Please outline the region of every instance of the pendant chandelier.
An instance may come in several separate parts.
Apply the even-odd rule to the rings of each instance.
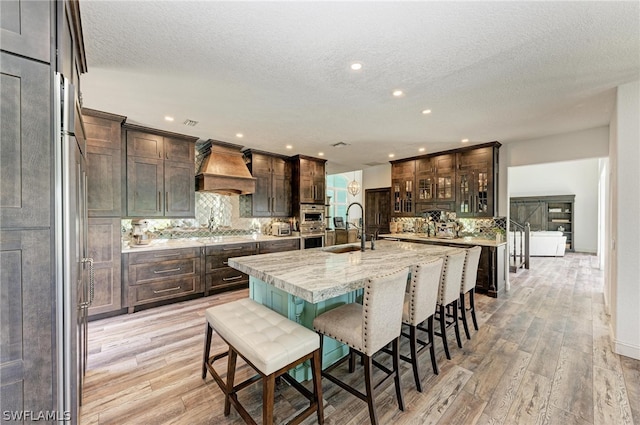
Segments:
[[[354,177],[353,181],[350,182],[347,187],[348,192],[353,196],[355,196],[359,193],[361,188],[359,183],[355,178],[355,171],[354,173]]]

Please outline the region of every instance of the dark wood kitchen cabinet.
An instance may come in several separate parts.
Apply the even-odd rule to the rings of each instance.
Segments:
[[[2,39],[2,50],[46,63],[50,62],[51,42],[51,21],[52,3],[45,1],[0,1],[0,39]]]
[[[492,217],[497,214],[498,178],[498,151],[501,144],[496,141],[483,144],[404,159],[391,162],[392,166],[391,180],[392,216],[398,217],[407,216],[420,216],[430,211],[455,211],[459,217]],[[415,186],[412,186],[410,172],[412,162],[414,165]]]
[[[291,158],[293,182],[293,193],[292,200],[294,207],[299,206],[299,204],[325,204],[325,198],[326,185],[325,166],[326,160],[301,155],[297,155]]]
[[[416,184],[417,188],[416,203],[416,215],[420,215],[425,212],[436,210],[453,211],[455,206],[456,159],[455,154],[439,154],[439,155],[420,158],[416,160]]]
[[[257,243],[253,242],[249,243],[244,243],[230,244],[206,246],[205,281],[205,296],[215,292],[219,292],[238,288],[247,287],[249,282],[249,276],[235,269],[228,266],[228,258],[235,257],[253,255],[257,254],[258,250]]]
[[[51,178],[51,157],[53,153],[51,139],[51,131],[50,68],[46,65],[2,52],[0,58],[2,108],[1,112],[2,126],[0,136],[0,222],[3,228],[49,226],[51,222],[51,215],[49,198],[53,190]],[[4,38],[1,44],[4,48]]]
[[[258,254],[263,254],[296,250],[300,249],[300,238],[293,238],[291,239],[287,239],[268,241],[262,241],[258,243]]]
[[[127,170],[126,179],[127,217],[195,217],[195,142],[198,138],[169,133],[137,126],[125,124]]]
[[[82,109],[87,145],[87,205],[89,217],[121,217],[122,213],[122,142],[121,127],[126,117],[89,109]]]
[[[457,153],[457,186],[456,212],[458,217],[493,217],[497,209],[497,165],[497,147],[485,147]]]
[[[256,189],[254,193],[249,195],[241,195],[244,201],[250,203],[250,217],[291,217],[291,168],[287,157],[277,155],[253,150],[247,150],[244,152],[249,170],[256,179]]]
[[[202,293],[201,280],[201,261],[203,248],[199,247],[189,248],[158,250],[123,254],[124,280],[126,284],[126,301],[129,313],[133,312],[135,307],[156,302],[169,300]]]
[[[391,191],[389,187],[383,188],[369,189],[365,190],[365,231],[368,237],[371,235],[385,234],[390,232],[389,228],[389,224],[391,217],[390,211],[391,199]]]
[[[88,247],[89,257],[94,259],[94,277],[93,300],[89,308],[89,316],[118,311],[122,308],[121,254],[121,225],[120,218],[88,218]]]
[[[415,191],[415,170],[416,160],[400,160],[398,161],[392,161],[391,176],[391,215],[395,217],[411,216],[415,215],[414,205]]]
[[[62,209],[58,189],[76,194],[76,179],[60,184],[54,184],[55,167],[62,162],[56,155],[57,147],[68,146],[76,153],[74,141],[84,155],[84,139],[81,115],[75,115],[76,138],[61,138],[54,118],[62,106],[57,98],[60,88],[54,85],[54,75],[59,71],[79,91],[79,74],[86,72],[78,1],[0,1],[0,180],[0,412],[32,413],[31,419],[37,419],[37,413],[50,412],[68,415],[73,420],[78,417],[77,400],[82,400],[82,347],[75,336],[82,338],[83,327],[75,320],[84,317],[83,308],[76,305],[74,291],[67,311],[70,321],[64,323],[71,333],[66,347],[59,347],[57,335],[64,332],[56,318],[63,317],[65,311],[55,294],[64,284],[56,267],[65,259],[76,265],[75,258],[64,257],[63,250],[55,240],[56,235],[73,237],[75,229],[70,229],[54,217],[54,212]],[[58,390],[63,382],[58,356],[58,348],[66,350],[71,366],[63,389],[68,392],[67,413],[58,410],[65,395]],[[81,240],[65,251],[83,256]],[[66,170],[81,168],[78,154]],[[80,108],[77,99],[75,104],[66,105],[71,115]],[[19,423],[32,423],[27,415]],[[64,270],[73,279],[75,271]]]

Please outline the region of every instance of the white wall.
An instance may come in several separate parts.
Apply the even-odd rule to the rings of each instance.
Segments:
[[[362,176],[363,189],[369,189],[387,187],[391,187],[391,164],[383,164],[376,166],[367,168],[362,170]]]
[[[640,82],[636,81],[618,87],[617,92],[616,108],[612,120],[610,163],[611,211],[610,269],[608,275],[609,280],[607,284],[611,293],[610,308],[612,324],[614,352],[640,360],[640,228],[637,223],[640,216],[640,100]]]
[[[574,249],[579,252],[597,253],[598,217],[598,196],[599,162],[598,158],[582,160],[513,167],[508,168],[509,197],[530,196],[575,195],[573,233],[574,231]]]
[[[505,159],[508,166],[517,166],[584,159],[605,157],[609,155],[609,126],[603,126],[585,130],[560,134],[534,139],[510,142],[501,148],[501,161]]]

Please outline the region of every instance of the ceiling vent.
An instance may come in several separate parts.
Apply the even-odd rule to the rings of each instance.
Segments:
[[[385,164],[387,163],[379,162],[371,162],[367,163],[364,163],[364,165],[369,166],[376,166]]]
[[[333,147],[339,148],[344,147],[350,145],[347,143],[343,142],[339,142],[331,145]]]
[[[184,125],[194,127],[198,124],[198,121],[192,120],[190,119],[186,119],[183,123]]]

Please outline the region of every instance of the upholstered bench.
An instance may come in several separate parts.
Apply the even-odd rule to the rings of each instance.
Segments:
[[[274,411],[275,377],[282,377],[310,401],[309,407],[293,418],[290,423],[298,423],[316,411],[319,423],[323,424],[323,411],[321,377],[321,358],[319,348],[319,337],[316,333],[249,299],[243,299],[210,308],[205,311],[207,321],[202,372],[202,378],[206,379],[207,369],[225,395],[225,416],[229,415],[231,403],[246,423],[256,424],[238,400],[236,393],[262,377],[263,384],[263,424],[272,424]],[[287,371],[307,360],[311,360],[313,393],[287,374]],[[237,355],[241,356],[259,374],[239,384],[234,384]],[[209,357],[213,330],[229,345],[228,351]],[[225,383],[213,367],[214,362],[228,356],[227,377]]]

